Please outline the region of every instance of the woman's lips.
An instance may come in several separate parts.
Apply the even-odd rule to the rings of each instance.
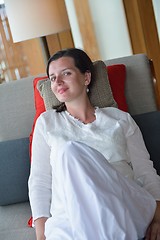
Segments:
[[[63,94],[67,89],[68,88],[62,88],[58,90],[58,92],[59,94]]]

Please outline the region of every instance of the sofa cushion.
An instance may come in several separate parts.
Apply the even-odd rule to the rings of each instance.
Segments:
[[[26,78],[1,84],[0,85],[0,142],[5,141],[21,138],[24,138],[29,136],[31,129],[35,112],[34,106],[33,87],[32,82],[33,84],[33,77],[28,77]]]
[[[125,88],[126,72],[126,68],[124,64],[114,64],[116,65],[111,65],[106,67],[109,81],[113,95],[114,98],[118,106],[118,108],[124,111],[128,111],[128,107],[126,102],[125,93]],[[50,88],[50,83],[49,81],[45,81],[43,80],[47,80],[47,76],[43,76],[45,77],[39,77],[34,79],[34,84],[33,82],[34,90],[34,97],[36,113],[34,120],[34,124],[39,115],[43,112],[45,111],[45,107],[43,99],[40,94],[41,90],[37,90],[38,87],[38,89],[40,88],[39,85],[41,85],[45,82],[47,90],[49,87],[48,98],[49,99],[53,96],[51,89]],[[54,102],[55,100],[54,105],[59,104],[59,102],[55,97]],[[50,102],[49,104],[48,102],[49,107],[50,109]],[[50,100],[48,100],[49,102],[51,101]]]
[[[92,82],[89,93],[89,97],[91,102],[94,106],[105,107],[109,106],[116,107],[117,107],[117,105],[114,99],[111,89],[106,69],[106,66],[103,61],[97,61],[93,63],[94,65],[93,79]],[[60,103],[53,93],[51,89],[51,87],[50,80],[39,81],[37,86],[40,92],[40,93],[44,100],[45,106],[47,110],[54,108],[56,106],[60,105]]]
[[[12,140],[1,142],[0,143],[0,152],[1,156],[0,167],[0,205],[6,205],[21,202],[27,201],[28,199],[28,179],[30,170],[29,149],[29,138],[21,138],[23,139]]]
[[[134,115],[157,110],[157,106],[153,82],[153,78],[152,74],[148,57],[144,54],[136,54],[134,55],[106,60],[105,62],[107,66],[115,64],[124,64],[126,67],[126,79],[125,94],[128,106],[128,110],[130,114]]]
[[[145,143],[149,153],[150,153],[150,157],[153,162],[154,166],[156,169],[158,174],[160,175],[160,149],[159,145],[160,139],[160,111],[155,111],[153,112],[152,112],[140,114],[133,116],[133,117],[140,129],[142,133],[144,140]]]
[[[25,202],[25,203],[14,204],[7,206],[0,206],[0,239],[3,240],[36,240],[35,228],[29,228],[27,225],[28,218],[31,216],[31,210],[29,202]]]
[[[126,68],[124,64],[114,64],[116,65],[111,65],[106,67],[109,81],[113,96],[118,106],[118,108],[124,111],[128,111],[128,108],[125,95],[125,88],[126,72]],[[43,77],[45,78],[35,78],[37,84],[38,82],[38,86],[37,86],[40,92],[44,97],[47,109],[50,109],[50,102],[53,97],[53,94],[50,87],[50,82],[49,80],[44,82],[43,80],[48,77]],[[41,97],[38,95],[37,90],[36,88],[35,91],[35,99],[36,113],[37,111],[36,116],[38,115],[39,117],[39,112],[41,111],[37,110],[41,108],[39,106],[43,105],[43,101]],[[59,101],[54,97],[53,101],[53,105],[59,105]],[[50,90],[46,93],[42,93],[48,89]],[[105,79],[106,77],[106,71],[104,77]],[[104,70],[102,67],[102,71]]]
[[[38,88],[37,90],[37,85],[38,81],[42,80],[47,79],[47,76],[42,76],[44,77],[38,77],[33,80],[34,97],[34,103],[36,112],[34,118],[32,126],[31,132],[29,136],[30,143],[30,147],[29,152],[30,150],[30,156],[32,155],[31,150],[32,152],[31,148],[31,146],[33,135],[33,133],[36,121],[40,114],[45,111],[45,108],[43,99],[39,93]]]
[[[126,73],[126,66],[123,64],[116,64],[114,65],[110,65],[106,67],[107,69],[108,76],[111,88],[115,101],[117,102],[118,108],[122,110],[127,112],[128,110],[128,106],[126,100],[125,91]]]

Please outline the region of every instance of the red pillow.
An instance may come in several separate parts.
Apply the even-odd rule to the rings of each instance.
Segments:
[[[34,129],[36,121],[40,114],[45,111],[45,107],[43,99],[40,94],[37,88],[37,82],[44,79],[47,79],[47,76],[43,76],[45,77],[39,77],[34,79],[33,83],[34,93],[34,101],[36,113],[34,119],[33,123],[32,130],[29,137],[30,143],[30,158],[31,160],[32,152],[31,154],[31,149],[33,134]]]
[[[116,65],[111,65],[106,67],[107,69],[108,76],[112,91],[113,95],[114,98],[117,103],[119,109],[127,112],[128,110],[128,108],[125,96],[125,89],[126,71],[126,66],[123,64],[114,64]]]

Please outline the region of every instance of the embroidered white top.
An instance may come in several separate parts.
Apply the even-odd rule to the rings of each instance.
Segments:
[[[73,117],[66,111],[58,113],[54,110],[47,111],[40,116],[37,121],[35,127],[32,145],[32,155],[31,172],[29,180],[29,194],[32,207],[32,213],[34,219],[44,216],[49,217],[50,213],[51,194],[54,194],[54,191],[52,181],[53,168],[56,163],[57,155],[67,141],[77,141],[82,142],[102,153],[109,162],[120,172],[125,176],[134,180],[148,191],[156,200],[160,200],[160,178],[153,167],[153,164],[147,151],[139,128],[129,114],[114,108],[111,107],[107,108],[96,108],[95,112],[96,120],[91,123],[85,124]]]

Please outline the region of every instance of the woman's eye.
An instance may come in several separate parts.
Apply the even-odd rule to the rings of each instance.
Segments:
[[[65,72],[62,74],[65,76],[71,75],[71,72],[67,72],[69,71]]]
[[[53,82],[54,82],[56,78],[57,77],[53,76],[51,78],[50,76],[50,81]]]

